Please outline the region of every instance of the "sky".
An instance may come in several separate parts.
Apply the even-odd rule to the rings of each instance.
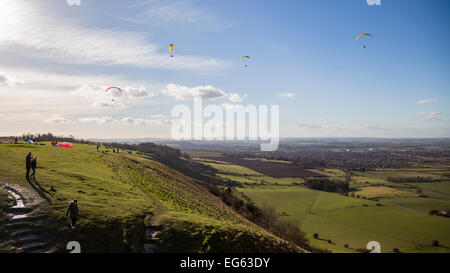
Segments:
[[[136,0],[124,1],[102,0],[1,0],[0,8],[0,136],[51,132],[58,135],[73,135],[80,138],[168,138],[171,131],[171,109],[178,104],[193,105],[193,96],[201,96],[206,104],[227,105],[280,105],[280,137],[383,137],[392,138],[415,137],[450,137],[450,28],[450,2],[446,0],[381,0],[381,5],[368,5],[367,0],[294,0],[276,1],[254,0],[239,1],[199,0]],[[123,92],[104,90],[110,86],[120,87]],[[373,37],[354,38],[360,33],[371,33]],[[167,46],[172,43],[174,47],[172,58]],[[241,61],[241,56],[251,56]]]

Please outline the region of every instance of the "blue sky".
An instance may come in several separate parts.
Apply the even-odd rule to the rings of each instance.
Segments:
[[[381,6],[369,6],[365,0],[229,1],[144,1],[81,0],[81,5],[67,5],[66,0],[48,1],[7,0],[0,2],[0,16],[7,19],[0,21],[0,94],[0,135],[50,131],[82,137],[170,137],[170,109],[177,104],[191,104],[191,95],[199,91],[213,104],[280,104],[280,134],[285,137],[450,137],[449,38],[450,5],[449,1],[401,0],[381,0]],[[126,91],[113,104],[103,91],[106,86],[120,86]],[[359,33],[373,33],[373,38],[354,40]],[[246,68],[238,58],[244,55],[252,56]],[[174,58],[169,58],[168,43],[174,43]]]

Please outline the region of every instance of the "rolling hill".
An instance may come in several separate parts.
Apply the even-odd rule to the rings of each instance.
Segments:
[[[228,253],[261,252],[306,252],[294,244],[279,238],[245,219],[193,180],[176,170],[147,156],[143,157],[135,152],[123,150],[119,153],[113,153],[111,149],[101,148],[99,152],[94,145],[76,143],[74,149],[51,146],[48,142],[44,145],[0,144],[0,197],[0,252],[21,252],[29,249],[22,247],[21,239],[39,237],[43,247],[35,246],[33,250],[52,252],[65,251],[67,242],[76,240],[80,243],[82,252],[144,252],[149,243],[154,244],[152,252],[224,252]],[[11,221],[15,214],[11,209],[12,203],[5,199],[8,194],[5,188],[15,191],[25,199],[27,218],[21,221]],[[38,167],[35,181],[27,182],[25,178],[25,155],[31,151],[38,159]],[[75,231],[70,230],[69,221],[65,216],[68,202],[73,199],[78,200],[80,217]],[[151,238],[145,236],[150,230],[152,234]],[[32,244],[32,239],[28,239],[27,244]]]

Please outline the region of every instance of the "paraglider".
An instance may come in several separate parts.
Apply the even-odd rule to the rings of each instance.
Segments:
[[[245,58],[250,59],[250,57],[248,56],[243,56],[240,58],[240,62],[241,61]],[[247,64],[245,64],[245,67],[247,67]]]
[[[73,145],[71,143],[67,142],[62,142],[64,143],[59,143],[55,145],[59,147],[73,148]]]
[[[105,93],[109,91],[109,90],[114,91],[112,90],[117,90],[113,92],[114,97],[115,96],[123,92],[122,91],[119,87],[110,87],[106,89],[105,92]],[[113,97],[112,102],[115,103],[115,99]]]
[[[171,54],[173,50],[173,44],[169,44],[169,50]],[[171,57],[173,57],[172,53],[170,56]]]
[[[122,91],[119,87],[110,87],[106,89],[105,92],[109,91],[107,90],[115,89],[119,91],[119,92],[123,92]]]
[[[360,38],[364,36],[373,37],[372,34],[368,33],[364,33],[359,35],[358,35],[355,40],[359,40]],[[365,44],[364,43],[363,48],[366,48]]]

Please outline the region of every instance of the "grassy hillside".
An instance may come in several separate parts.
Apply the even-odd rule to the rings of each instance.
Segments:
[[[80,241],[83,252],[98,252],[103,251],[120,252],[124,251],[143,252],[145,227],[149,222],[162,228],[161,238],[163,242],[160,251],[183,252],[298,252],[303,250],[296,246],[278,238],[248,221],[227,207],[222,202],[184,175],[160,163],[123,151],[119,154],[109,151],[97,152],[95,146],[84,144],[76,144],[74,149],[46,145],[4,144],[0,145],[0,184],[10,184],[29,189],[44,201],[34,204],[34,213],[44,216],[39,225],[52,235],[51,238],[61,251],[67,242],[73,240]],[[65,214],[68,203],[71,199],[78,199],[80,217],[76,232],[70,231]],[[25,156],[30,151],[38,158],[37,182],[28,183],[25,179]],[[4,218],[0,224],[0,232],[6,225]],[[0,202],[1,207],[5,209],[6,205]]]

